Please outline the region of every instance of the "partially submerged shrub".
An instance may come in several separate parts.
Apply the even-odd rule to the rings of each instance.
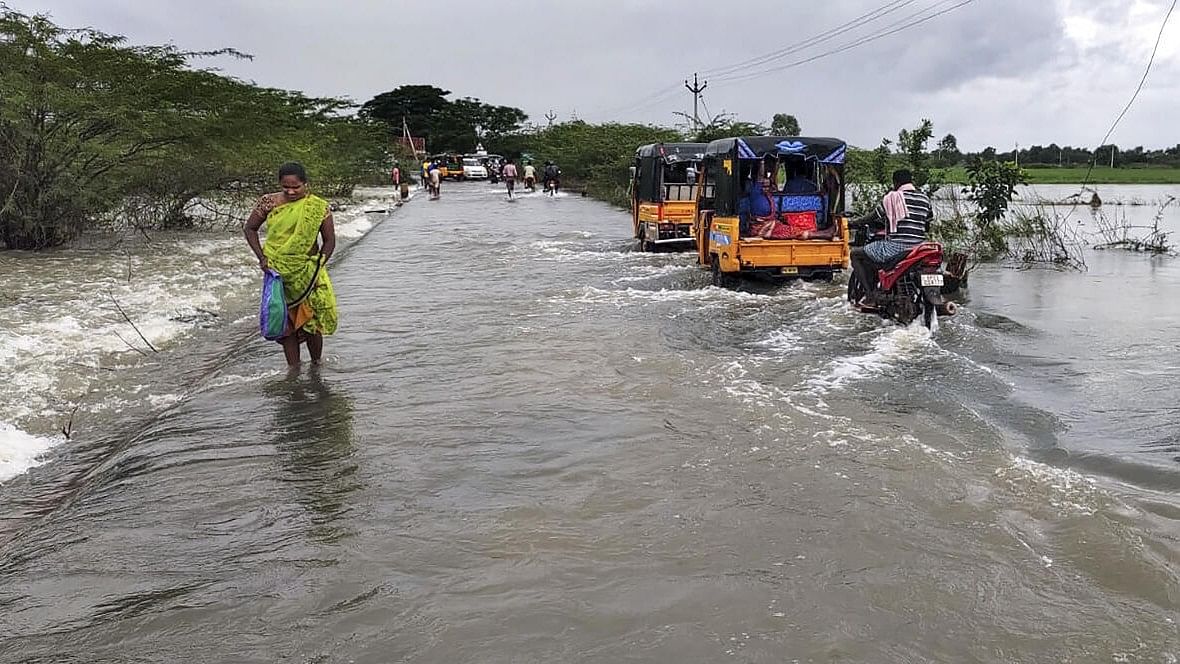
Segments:
[[[1165,210],[1177,199],[1173,196],[1169,196],[1158,209],[1150,226],[1135,226],[1127,222],[1125,213],[1113,220],[1101,211],[1095,215],[1100,243],[1094,245],[1094,249],[1120,249],[1157,254],[1174,253],[1174,247],[1170,241],[1171,231],[1161,230],[1160,226]],[[1148,231],[1145,233],[1135,233],[1135,231]]]

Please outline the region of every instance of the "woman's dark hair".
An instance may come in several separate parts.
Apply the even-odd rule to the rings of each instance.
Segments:
[[[280,180],[287,176],[296,176],[302,183],[307,183],[308,179],[304,166],[297,162],[288,162],[281,165],[278,170],[278,179]]]

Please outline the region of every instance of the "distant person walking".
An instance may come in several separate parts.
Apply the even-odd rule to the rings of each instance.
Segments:
[[[431,198],[436,199],[440,198],[441,194],[441,169],[437,162],[432,162],[429,167],[428,174],[429,178]]]
[[[279,168],[278,175],[281,192],[262,195],[245,223],[244,234],[263,271],[272,270],[281,276],[292,325],[292,332],[279,340],[289,367],[298,367],[301,360],[301,345],[306,343],[313,365],[322,361],[323,337],[335,333],[338,324],[336,298],[325,266],[335,249],[334,220],[327,201],[308,192],[308,177],[303,166],[290,161]],[[265,246],[260,243],[259,232],[264,223],[267,228]],[[297,306],[302,302],[310,306]]]
[[[510,199],[514,197],[514,191],[515,181],[517,177],[517,169],[512,159],[508,159],[502,168],[501,176],[505,182],[508,195]]]
[[[536,170],[531,161],[527,161],[524,166],[523,173],[523,183],[525,188],[531,192],[535,192]]]
[[[408,199],[409,195],[409,186],[408,181],[404,179],[399,164],[395,161],[391,174],[391,180],[394,187],[397,188],[400,200],[399,203]]]
[[[393,171],[389,172],[389,182],[393,182],[393,188],[397,190],[399,198],[398,205],[401,205],[401,200],[405,200],[408,195],[409,191],[408,185],[401,180],[401,167],[395,161],[393,164]]]

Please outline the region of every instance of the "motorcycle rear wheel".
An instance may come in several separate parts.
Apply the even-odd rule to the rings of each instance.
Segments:
[[[861,300],[866,294],[864,286],[855,271],[851,271],[848,279],[847,298],[850,303],[855,304]]]
[[[891,312],[892,317],[901,325],[907,326],[922,314],[925,301],[920,292],[916,296],[904,297],[900,297],[895,300],[896,303]]]

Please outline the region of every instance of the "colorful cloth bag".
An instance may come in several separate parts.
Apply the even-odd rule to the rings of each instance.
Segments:
[[[266,269],[264,275],[259,319],[261,335],[267,340],[274,341],[281,339],[289,334],[291,330],[283,281],[278,272],[270,269]]]

